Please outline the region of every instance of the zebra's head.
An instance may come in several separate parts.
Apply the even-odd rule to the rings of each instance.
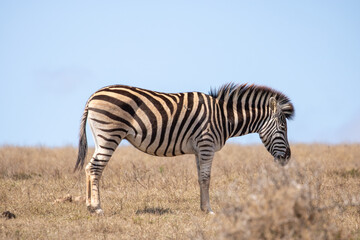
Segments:
[[[289,99],[283,95],[270,97],[268,103],[268,112],[270,113],[266,119],[259,133],[261,139],[267,149],[271,154],[276,162],[283,166],[287,164],[291,157],[291,152],[287,136],[287,123],[286,119],[291,119],[294,113],[294,109]]]

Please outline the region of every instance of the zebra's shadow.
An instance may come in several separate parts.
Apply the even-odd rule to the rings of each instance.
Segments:
[[[153,207],[149,207],[145,206],[144,209],[139,209],[136,211],[136,215],[147,214],[162,215],[167,214],[171,214],[173,213],[170,208]]]

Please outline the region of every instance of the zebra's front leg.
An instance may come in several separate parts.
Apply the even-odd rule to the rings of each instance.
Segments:
[[[210,204],[209,195],[210,178],[211,172],[211,168],[213,156],[214,155],[207,152],[203,156],[201,153],[196,155],[196,159],[198,174],[198,180],[200,188],[200,206],[201,210],[205,212],[210,214],[214,214],[214,213],[211,208]]]

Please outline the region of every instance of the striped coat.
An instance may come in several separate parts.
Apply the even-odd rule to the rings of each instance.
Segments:
[[[116,148],[123,139],[128,140],[133,146],[146,153],[158,156],[175,156],[183,154],[195,154],[196,158],[199,179],[201,198],[200,204],[202,211],[211,212],[208,193],[212,160],[215,152],[221,149],[229,137],[240,136],[252,132],[258,132],[269,152],[280,162],[286,162],[290,157],[290,150],[287,140],[286,128],[281,130],[279,122],[286,125],[286,118],[290,118],[295,110],[286,96],[274,90],[264,87],[228,84],[217,90],[212,90],[209,95],[198,92],[192,92],[171,94],[163,93],[132,87],[120,85],[106,87],[94,93],[89,99],[86,105],[81,124],[78,160],[75,169],[83,167],[87,148],[85,126],[88,120],[95,140],[95,153],[86,168],[87,180],[87,203],[89,210],[101,213],[98,185],[103,170]]]

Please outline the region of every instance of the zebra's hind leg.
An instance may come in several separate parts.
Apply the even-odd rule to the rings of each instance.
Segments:
[[[101,176],[103,171],[110,159],[116,148],[120,142],[119,140],[109,139],[106,138],[101,135],[98,135],[94,138],[96,139],[95,144],[96,144],[95,151],[90,161],[87,165],[85,169],[86,175],[86,203],[87,207],[90,212],[94,212],[102,216],[103,212],[100,203],[100,194],[99,185]]]

